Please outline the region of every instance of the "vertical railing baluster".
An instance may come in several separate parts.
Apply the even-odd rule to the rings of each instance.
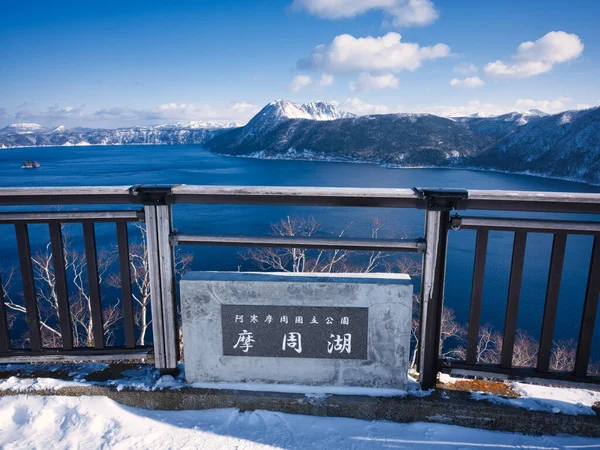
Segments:
[[[11,348],[11,344],[9,332],[7,316],[5,306],[5,300],[4,286],[3,288],[1,273],[0,276],[0,353],[6,353],[10,352]]]
[[[97,349],[104,349],[104,331],[99,279],[97,253],[95,231],[95,227],[93,222],[84,222],[83,227],[84,243],[88,280],[88,286],[90,299],[92,323],[92,333],[94,341],[94,347]]]
[[[49,226],[50,239],[51,243],[53,264],[60,325],[62,341],[62,348],[65,350],[73,350],[73,342],[71,316],[68,292],[65,262],[64,257],[64,248],[62,232],[60,223],[52,222]]]
[[[479,335],[480,321],[484,280],[489,230],[477,230],[473,272],[469,320],[466,352],[466,364],[477,364],[477,354]]]
[[[437,378],[439,355],[439,346],[444,290],[448,231],[449,211],[427,210],[425,232],[427,245],[426,252],[423,258],[423,267],[421,289],[420,335],[419,364],[419,375],[422,389],[430,389],[434,387]]]
[[[129,246],[127,222],[116,222],[120,273],[122,298],[125,339],[125,346],[128,348],[134,348],[136,344],[134,321],[133,303],[131,283],[131,274],[129,254]]]
[[[25,224],[15,224],[17,244],[20,264],[24,298],[26,310],[26,318],[31,350],[35,352],[41,351],[42,347],[39,314],[31,256],[28,226]]]
[[[159,247],[161,279],[161,296],[162,300],[161,305],[163,312],[163,321],[165,341],[165,360],[167,369],[176,368],[179,357],[179,335],[177,325],[177,311],[175,285],[174,251],[170,244],[170,237],[173,229],[172,224],[172,211],[170,205],[156,206],[157,214],[158,244]]]
[[[585,300],[577,348],[577,352],[575,366],[575,375],[583,377],[587,375],[597,312],[600,293],[600,235],[594,235],[593,249],[591,258],[587,284]]]
[[[554,234],[549,272],[544,311],[537,364],[537,370],[541,372],[548,372],[549,368],[557,310],[561,282],[567,238],[566,232],[558,232]]]
[[[179,340],[177,324],[177,314],[175,290],[175,271],[173,249],[170,243],[171,234],[173,230],[172,225],[171,207],[172,197],[171,187],[165,187],[139,186],[136,192],[144,206],[147,240],[151,298],[153,341],[155,365],[158,369],[171,370],[176,368],[179,357]]]
[[[527,233],[523,231],[516,231],[514,234],[514,241],[507,303],[501,357],[501,366],[505,368],[512,368],[512,363],[517,324],[519,303],[523,272],[525,252],[526,248]]]

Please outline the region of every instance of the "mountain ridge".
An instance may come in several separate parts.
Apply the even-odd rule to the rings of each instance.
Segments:
[[[85,129],[44,128],[37,124],[14,124],[0,130],[0,148],[46,145],[108,145],[141,144],[150,145],[199,144],[216,153],[230,156],[277,159],[308,159],[364,162],[396,167],[424,167],[468,168],[532,174],[600,184],[600,107],[549,114],[540,111],[514,112],[492,117],[473,116],[448,118],[429,114],[404,113],[357,116],[338,109],[336,105],[323,102],[298,104],[285,100],[277,100],[268,104],[244,126],[195,121],[184,123],[113,129]]]
[[[325,121],[289,119],[267,129],[255,129],[252,119],[245,127],[232,129],[211,138],[203,145],[213,152],[226,155],[278,159],[350,160],[399,167],[424,167],[470,168],[532,174],[583,181],[596,184],[600,183],[600,107],[583,110],[567,111],[556,114],[547,114],[537,111],[515,112],[493,117],[477,117],[445,118],[429,114],[402,113],[364,116]]]

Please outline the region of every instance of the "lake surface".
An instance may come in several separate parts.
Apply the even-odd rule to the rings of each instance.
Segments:
[[[55,147],[0,150],[0,186],[57,186],[161,184],[315,186],[410,188],[416,186],[481,189],[582,192],[600,192],[600,187],[579,183],[527,176],[477,171],[442,169],[388,169],[376,165],[320,162],[243,159],[215,155],[195,145],[173,146]],[[175,205],[174,210],[175,229],[189,233],[269,234],[271,223],[287,216],[314,217],[322,224],[323,232],[335,234],[351,222],[345,237],[369,237],[372,219],[385,219],[384,236],[403,234],[413,238],[423,236],[423,211],[386,209],[281,207],[215,205]],[[591,253],[591,237],[571,236],[568,240],[555,339],[577,338]],[[518,326],[539,338],[551,247],[551,235],[529,234]],[[513,233],[491,232],[484,292],[482,321],[502,329],[506,302]],[[451,231],[446,289],[446,304],[454,309],[459,320],[466,323],[468,316],[475,235],[472,231]],[[239,248],[182,248],[194,255],[192,270],[256,270],[253,266],[239,257]],[[4,269],[17,263],[13,227],[0,225],[0,255]],[[108,247],[115,242],[114,226],[97,225],[99,247]],[[43,225],[31,226],[32,250],[42,250],[48,233]],[[42,167],[33,171],[19,168],[25,159],[36,159]],[[596,329],[593,352],[596,359],[600,356],[600,330]],[[76,245],[80,242],[80,231],[67,229]],[[593,216],[577,216],[586,220],[598,220]],[[570,216],[553,214],[549,217],[566,218]]]

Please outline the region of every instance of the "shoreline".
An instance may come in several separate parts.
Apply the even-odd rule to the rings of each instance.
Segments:
[[[578,183],[596,187],[600,186],[600,182],[594,183],[580,179],[574,178],[554,176],[528,171],[509,171],[490,168],[486,168],[467,166],[463,167],[451,166],[436,166],[432,165],[412,166],[404,166],[397,164],[391,164],[380,162],[364,160],[360,160],[347,157],[343,157],[327,156],[307,150],[285,154],[281,154],[272,156],[266,156],[263,151],[240,155],[215,152],[195,143],[183,144],[153,143],[130,143],[108,144],[86,144],[58,145],[42,145],[26,146],[0,147],[0,153],[4,150],[32,149],[37,148],[43,149],[81,147],[108,147],[131,146],[169,146],[190,145],[199,146],[203,149],[215,155],[234,158],[269,160],[324,162],[359,164],[367,164],[376,165],[388,169],[436,169],[467,170],[525,176]]]
[[[556,180],[582,184],[590,186],[599,187],[600,182],[594,183],[580,179],[575,178],[552,176],[544,174],[527,171],[521,171],[517,172],[488,168],[484,168],[468,166],[461,167],[453,166],[436,166],[432,165],[412,166],[403,166],[396,164],[390,164],[379,162],[339,157],[325,157],[321,158],[316,154],[309,158],[295,157],[285,157],[285,155],[276,155],[272,157],[266,156],[259,156],[255,153],[243,155],[235,155],[223,153],[217,153],[211,151],[211,153],[227,157],[237,158],[271,160],[298,161],[330,162],[335,163],[366,164],[376,165],[386,169],[432,169],[467,170],[481,172],[488,172],[514,175],[529,176],[538,178]]]

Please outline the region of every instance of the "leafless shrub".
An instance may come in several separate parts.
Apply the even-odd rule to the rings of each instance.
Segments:
[[[577,349],[575,339],[568,339],[570,340],[554,342],[551,352],[550,363],[550,367],[552,370],[563,371],[570,371],[574,370]]]
[[[459,344],[464,340],[466,333],[464,326],[457,321],[454,310],[448,307],[444,307],[442,311],[440,335],[440,356],[444,358],[461,358],[462,354],[458,349],[461,347],[456,345]]]
[[[94,347],[94,340],[91,299],[87,284],[87,263],[85,255],[71,248],[69,237],[64,238],[64,258],[69,289],[69,298],[74,347]],[[32,265],[35,272],[40,321],[42,345],[47,348],[62,348],[62,335],[58,326],[60,317],[52,251],[49,242],[43,249],[32,256]],[[131,243],[129,250],[133,302],[136,306],[134,316],[135,324],[139,331],[138,345],[147,345],[147,331],[151,324],[150,311],[150,287],[147,244],[144,225],[136,225],[140,231],[141,239],[140,243]],[[109,273],[117,257],[116,249],[100,251],[97,260],[99,283],[117,288],[121,287],[120,273]],[[9,313],[9,325],[13,326],[17,316],[26,314],[22,293],[18,294],[19,299],[13,298],[11,285],[15,277],[16,270],[12,269],[2,278],[5,295],[4,302]],[[102,312],[105,344],[110,345],[115,341],[116,326],[122,318],[121,299],[117,299],[116,303],[104,306]],[[187,270],[193,258],[191,254],[177,254],[175,260],[177,274],[182,274]],[[22,346],[29,340],[26,332],[18,345]]]
[[[132,287],[132,296],[134,303],[134,318],[135,324],[139,332],[138,345],[144,345],[148,344],[147,335],[152,322],[150,313],[151,299],[150,276],[148,265],[148,252],[145,225],[136,223],[135,226],[139,231],[141,239],[139,243],[131,243],[129,246],[129,257]],[[194,255],[177,252],[175,255],[175,266],[176,272],[180,277],[188,270]],[[108,280],[108,284],[113,287],[117,288],[121,288],[121,278],[119,274],[112,274]]]
[[[524,367],[532,367],[536,366],[539,344],[537,341],[526,332],[522,330],[517,330],[514,345],[512,362],[513,366]]]
[[[392,261],[393,253],[382,251],[375,251],[369,252],[365,260],[355,263],[351,258],[356,252],[344,250],[314,250],[303,248],[259,248],[242,251],[239,255],[241,259],[251,261],[261,270],[270,270],[297,273],[303,272],[316,273],[353,272],[368,273],[383,269],[388,272],[396,272],[406,269],[411,271],[403,273],[417,273],[416,264],[407,258],[399,258]],[[313,216],[307,219],[288,216],[278,222],[271,224],[271,234],[276,236],[295,237],[311,237],[323,231],[320,223]],[[380,238],[384,222],[380,219],[373,219],[371,230],[371,238],[376,239]],[[348,223],[336,236],[342,238],[352,224]]]
[[[71,289],[69,293],[71,318],[73,333],[73,343],[75,347],[94,347],[94,342],[91,299],[87,287],[86,275],[87,271],[87,262],[84,255],[70,248],[70,243],[68,237],[64,240],[64,258],[68,282]],[[31,259],[36,281],[38,303],[40,319],[40,332],[43,346],[49,348],[62,348],[62,335],[58,325],[60,317],[53,258],[49,242],[44,248],[33,255]],[[104,334],[105,342],[110,345],[114,338],[114,327],[122,316],[120,307],[117,303],[103,310],[104,324]],[[114,251],[103,251],[98,254],[98,275],[101,284],[108,270],[115,259]],[[4,300],[5,305],[8,309],[17,314],[25,314],[26,310],[21,292],[18,300],[6,294]],[[17,271],[13,269],[10,273],[9,282]]]

